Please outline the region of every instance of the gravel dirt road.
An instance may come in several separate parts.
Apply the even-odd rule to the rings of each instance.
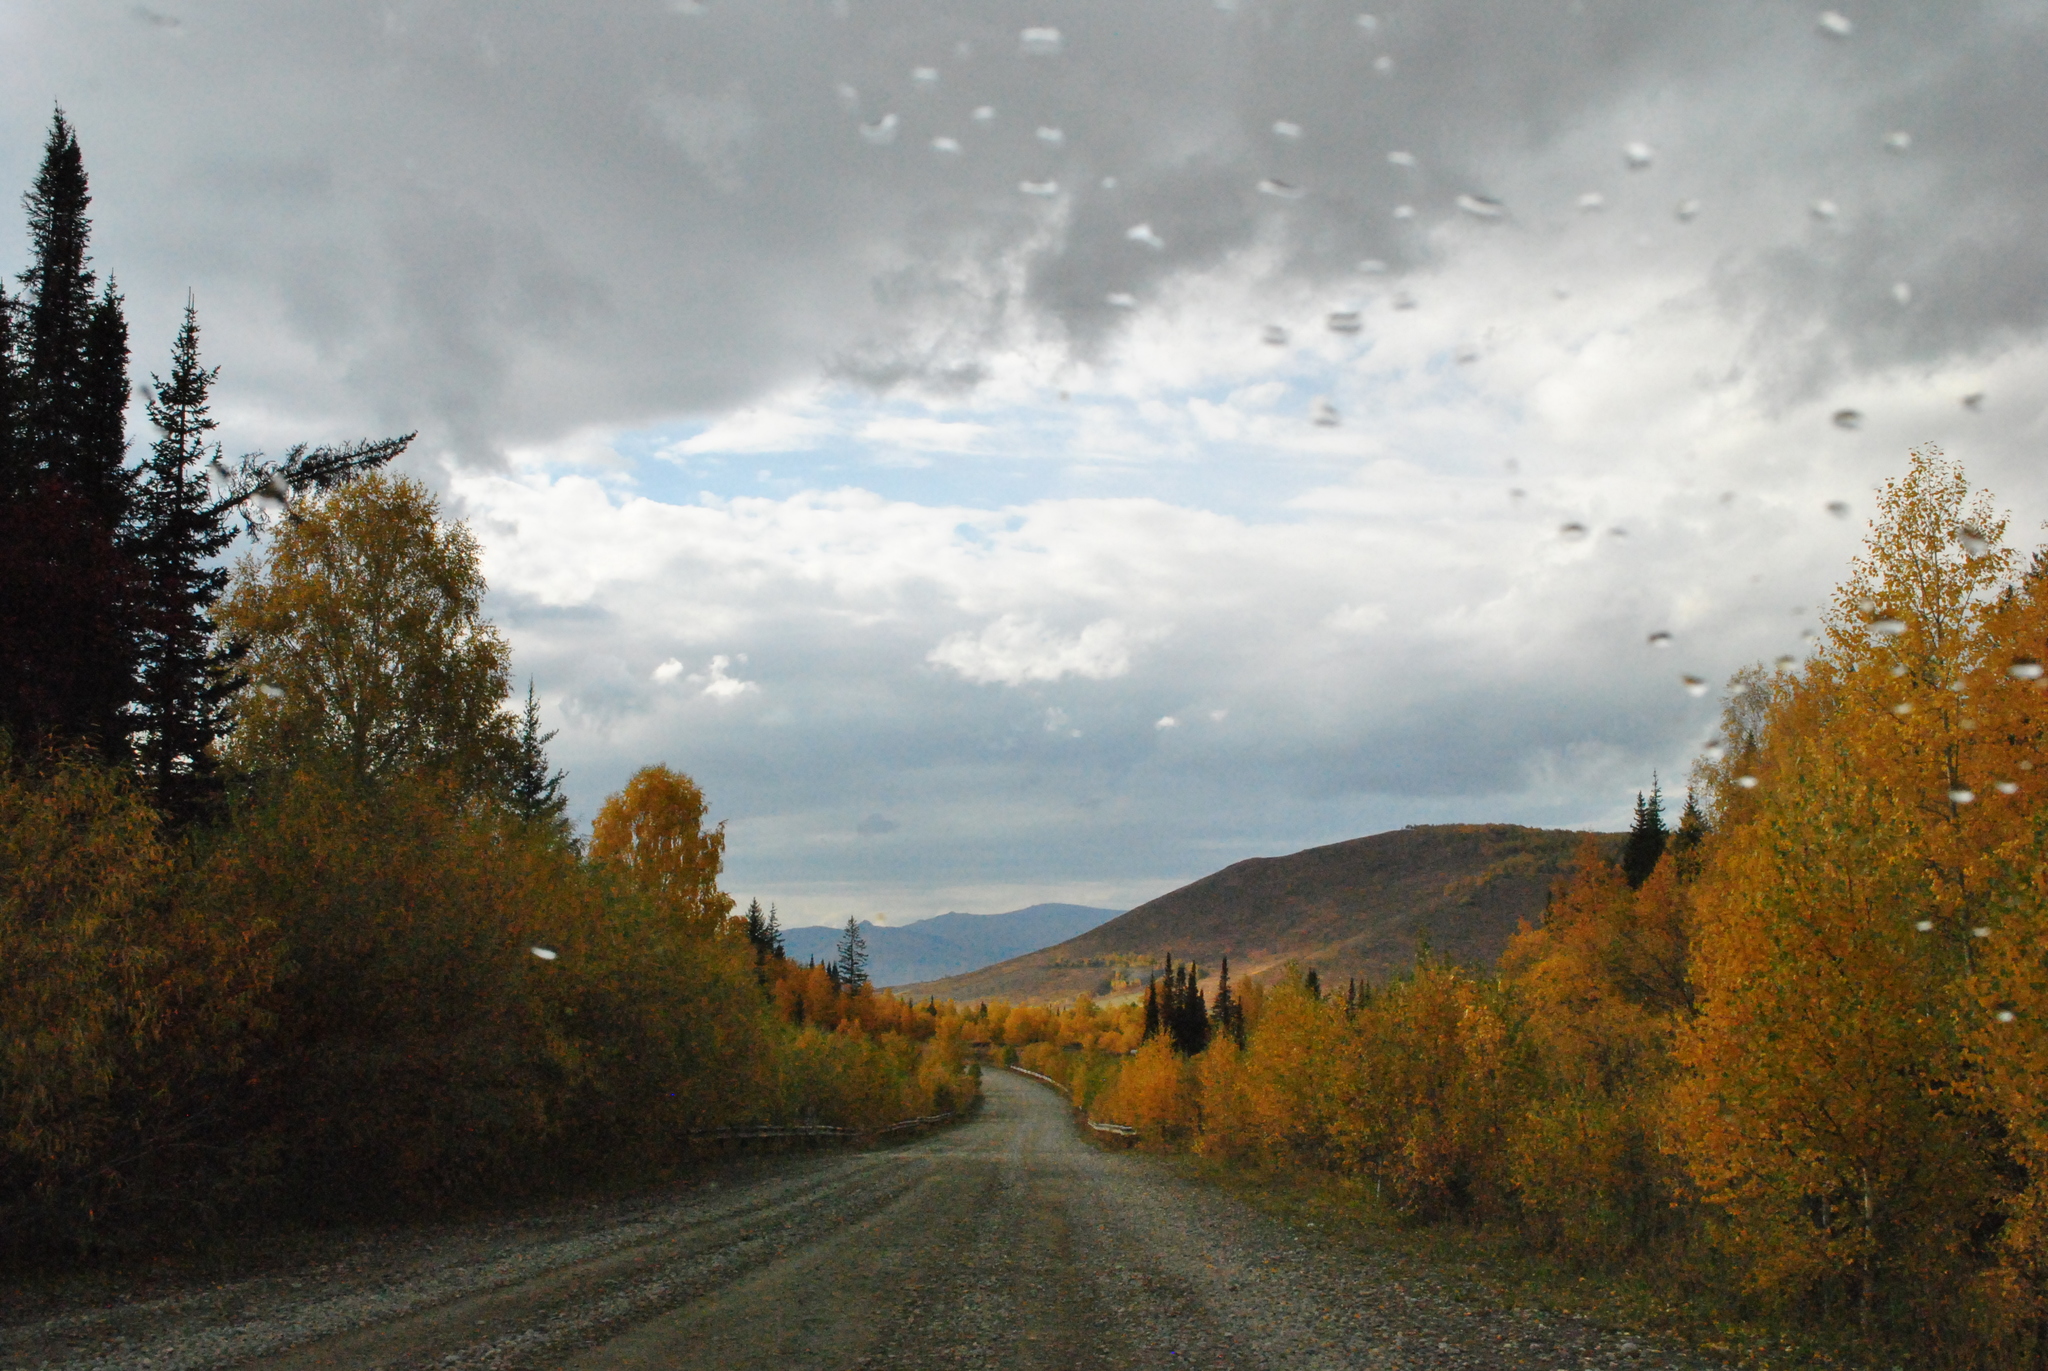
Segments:
[[[1132,1368],[1136,1367],[1469,1368],[1705,1367],[1712,1364],[1642,1339],[1528,1311],[1466,1306],[1439,1281],[1318,1233],[1279,1222],[1150,1158],[1090,1146],[1054,1092],[1006,1072],[988,1072],[985,1108],[968,1122],[908,1144],[745,1163],[668,1192],[486,1221],[364,1233],[304,1245],[258,1275],[108,1299],[70,1295],[20,1307],[0,1333],[0,1366],[76,1368],[576,1368]]]

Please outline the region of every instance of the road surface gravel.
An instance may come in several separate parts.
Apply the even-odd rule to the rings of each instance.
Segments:
[[[301,1243],[257,1275],[105,1299],[72,1293],[14,1307],[0,1333],[0,1367],[201,1369],[538,1368],[596,1371],[630,1368],[1262,1368],[1700,1368],[1717,1365],[1653,1341],[1538,1312],[1469,1305],[1427,1272],[1268,1216],[1149,1157],[1092,1146],[1053,1091],[1005,1072],[987,1073],[984,1108],[966,1122],[905,1144],[740,1163],[667,1192],[538,1210],[519,1217],[360,1232]]]

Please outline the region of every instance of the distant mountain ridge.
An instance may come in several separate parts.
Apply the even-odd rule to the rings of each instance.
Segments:
[[[1116,917],[1120,910],[1044,902],[1008,913],[989,915],[952,912],[899,927],[859,921],[871,958],[869,971],[874,984],[885,987],[952,976],[1031,953],[1073,937]],[[785,950],[796,961],[833,959],[844,926],[799,926],[783,930]]]
[[[1520,922],[1539,920],[1553,882],[1590,835],[1610,858],[1617,854],[1623,835],[1477,824],[1416,826],[1274,857],[1243,860],[1057,944],[977,971],[903,986],[904,993],[965,1001],[993,999],[1040,1003],[1129,986],[1164,955],[1199,962],[1211,973],[1227,955],[1235,976],[1277,977],[1290,960],[1316,967],[1326,987],[1353,975],[1377,982],[1410,967],[1425,941],[1437,956],[1476,967],[1491,966]]]

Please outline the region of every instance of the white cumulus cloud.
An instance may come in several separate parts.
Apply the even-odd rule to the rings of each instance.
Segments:
[[[1107,680],[1128,674],[1131,664],[1129,633],[1122,623],[1114,619],[1099,620],[1072,637],[1062,636],[1039,620],[1006,613],[977,633],[957,633],[940,642],[926,657],[930,663],[951,668],[971,683],[1019,686],[1029,682],[1053,682],[1070,675],[1086,679]]]

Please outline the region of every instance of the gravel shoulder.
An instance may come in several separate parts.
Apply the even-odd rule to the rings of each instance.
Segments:
[[[103,1368],[669,1368],[1034,1367],[1541,1368],[1718,1366],[1673,1347],[1529,1310],[1485,1307],[1458,1298],[1456,1284],[1278,1220],[1153,1158],[1092,1147],[1052,1091],[1005,1072],[988,1073],[985,1107],[967,1122],[902,1145],[747,1162],[670,1190],[483,1221],[364,1232],[306,1244],[261,1273],[118,1300],[59,1296],[0,1325],[0,1367]]]

